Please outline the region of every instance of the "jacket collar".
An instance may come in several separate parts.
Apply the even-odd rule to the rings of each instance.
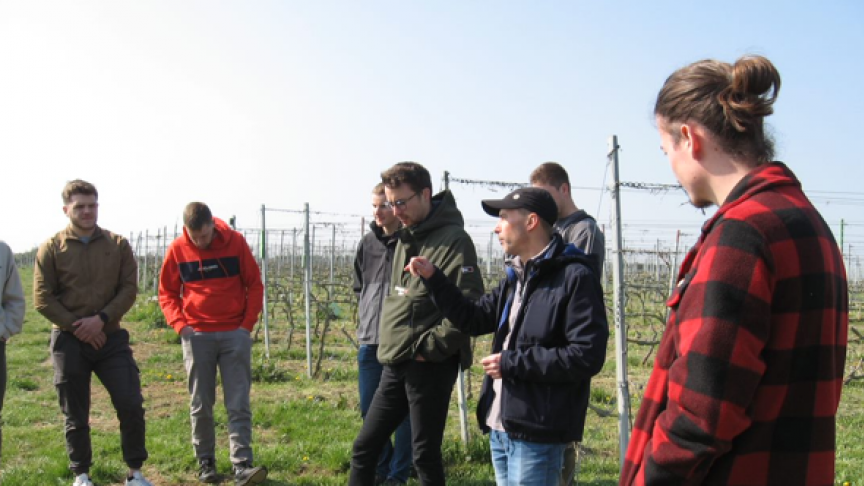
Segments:
[[[61,232],[62,240],[72,240],[81,241],[81,237],[74,233],[72,224],[70,222],[65,229]],[[103,232],[101,228],[97,224],[93,233],[90,237],[90,242],[98,237],[102,236]]]
[[[378,240],[383,243],[387,244],[395,240],[397,234],[401,228],[401,226],[395,231],[389,235],[384,234],[383,228],[377,225],[373,220],[369,225],[370,229]]]
[[[679,270],[678,280],[683,279],[692,266],[703,243],[715,224],[719,221],[730,211],[758,194],[779,187],[790,186],[800,188],[800,183],[792,171],[782,162],[772,162],[755,167],[736,184],[725,201],[711,218],[703,224],[700,236],[696,243],[686,255]]]
[[[800,187],[800,182],[787,166],[781,162],[771,162],[754,168],[738,182],[729,194],[727,198],[714,215],[702,226],[702,238],[710,231],[715,223],[721,219],[726,213],[760,193],[777,187],[790,186]]]
[[[578,259],[582,259],[584,264],[585,253],[572,244],[565,243],[560,235],[555,231],[550,242],[542,252],[524,264],[524,268],[529,270],[529,277],[541,272],[545,272],[549,268],[569,263]],[[505,260],[507,278],[512,284],[519,275],[514,267],[514,259]]]

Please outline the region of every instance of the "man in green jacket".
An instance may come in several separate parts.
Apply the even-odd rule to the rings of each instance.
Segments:
[[[473,242],[464,230],[464,221],[451,193],[446,190],[433,196],[430,174],[422,165],[412,162],[401,162],[382,173],[386,199],[404,227],[397,233],[399,239],[394,254],[389,292],[385,299],[380,322],[378,359],[385,366],[380,383],[354,445],[349,484],[363,486],[374,485],[377,459],[382,447],[405,417],[410,416],[414,462],[421,485],[445,485],[441,447],[450,399],[460,364],[466,369],[471,363],[469,336],[457,330],[437,309],[423,284],[404,270],[412,257],[423,256],[433,263],[468,296],[475,299],[483,295],[483,286]]]

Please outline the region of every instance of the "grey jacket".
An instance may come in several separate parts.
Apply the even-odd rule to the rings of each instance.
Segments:
[[[14,335],[20,333],[23,324],[25,308],[25,303],[22,286],[15,262],[14,255],[9,247],[4,241],[0,241],[0,339],[7,340]]]
[[[378,330],[384,298],[388,295],[391,276],[391,265],[397,241],[395,234],[389,236],[384,234],[382,229],[373,222],[369,225],[372,230],[365,234],[358,246],[354,262],[354,283],[353,288],[358,300],[358,318],[357,335],[360,345],[377,345],[379,341],[379,334]]]
[[[554,229],[561,235],[565,243],[571,243],[579,249],[587,254],[596,256],[597,262],[598,275],[602,275],[605,256],[605,238],[603,233],[598,226],[595,219],[584,211],[580,209],[574,213],[564,218],[557,220],[554,225]]]

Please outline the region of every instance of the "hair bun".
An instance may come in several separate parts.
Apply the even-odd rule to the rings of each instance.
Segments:
[[[761,56],[746,56],[737,60],[731,70],[730,85],[718,94],[718,101],[722,107],[727,120],[738,132],[746,132],[763,118],[773,113],[773,105],[779,92],[781,81],[779,73],[772,63],[766,58]]]

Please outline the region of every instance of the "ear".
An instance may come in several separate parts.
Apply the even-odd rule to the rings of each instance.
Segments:
[[[64,215],[68,216],[68,211],[69,209],[67,205],[64,205],[63,207],[63,211]]]
[[[539,216],[535,213],[529,213],[526,219],[526,228],[528,231],[532,231],[539,226]]]
[[[704,135],[699,127],[685,123],[680,126],[680,141],[688,151],[694,160],[700,160],[703,149],[704,141]]]
[[[563,182],[559,188],[559,191],[563,194],[567,196],[569,196],[571,192],[571,188],[569,183]]]

